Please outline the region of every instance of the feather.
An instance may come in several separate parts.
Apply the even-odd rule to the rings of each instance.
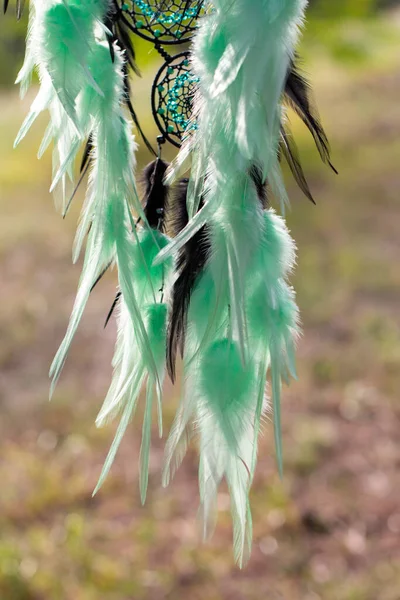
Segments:
[[[37,53],[38,49],[36,45],[37,27],[37,9],[36,11],[37,0],[32,0],[29,4],[29,14],[28,29],[26,43],[26,51],[23,65],[18,74],[16,82],[20,84],[20,97],[24,97],[32,81],[32,75],[34,68],[37,63]],[[8,6],[4,3],[5,11]]]
[[[309,130],[313,137],[322,160],[327,163],[337,175],[336,170],[330,161],[330,149],[328,139],[322,126],[311,96],[311,86],[305,77],[300,73],[295,60],[292,60],[289,67],[284,92],[284,99],[289,106],[297,113]]]
[[[222,478],[226,477],[231,497],[231,507],[234,519],[234,553],[237,561],[241,567],[249,555],[251,544],[251,516],[249,508],[248,494],[252,478],[252,458],[256,441],[254,421],[257,397],[255,393],[256,381],[255,363],[252,361],[243,366],[238,345],[226,338],[216,342],[208,349],[199,368],[200,372],[199,387],[201,397],[198,414],[201,442],[201,454],[200,485],[205,533],[209,531],[209,523],[213,518],[217,490]]]
[[[79,131],[74,101],[86,80],[101,96],[103,92],[96,82],[87,66],[88,57],[94,36],[93,23],[93,18],[101,18],[105,3],[104,0],[97,5],[91,0],[87,0],[77,5],[72,3],[55,3],[44,12],[41,43],[43,44],[41,51],[43,63],[52,81],[55,90],[65,110]]]
[[[163,177],[168,165],[159,158],[145,168],[143,178],[145,187],[144,212],[145,225],[137,235],[137,244],[131,248],[129,259],[129,268],[122,269],[121,256],[119,256],[120,282],[121,288],[117,295],[106,321],[107,322],[118,302],[120,306],[118,322],[118,337],[114,357],[114,375],[109,391],[96,421],[99,427],[122,410],[121,423],[105,463],[94,493],[100,488],[111,466],[128,423],[135,411],[142,386],[146,383],[146,403],[142,431],[142,441],[140,455],[140,474],[139,481],[141,500],[145,502],[148,483],[148,471],[151,435],[151,419],[154,396],[156,393],[158,405],[158,424],[160,437],[162,433],[161,389],[165,371],[165,355],[167,316],[167,306],[163,301],[172,268],[172,262],[154,266],[154,258],[160,249],[168,243],[168,238],[163,234],[165,210],[167,201],[168,189],[163,183]],[[126,298],[136,298],[137,304],[134,310],[142,312],[145,331],[142,337],[146,336],[154,365],[150,365],[145,353],[138,325],[140,314],[132,314]],[[130,279],[125,279],[124,274],[129,272]],[[124,286],[131,287],[128,295]]]
[[[212,415],[211,421],[215,421],[223,436],[226,446],[237,454],[237,445],[242,436],[245,429],[249,405],[255,380],[255,374],[249,366],[242,363],[239,347],[237,343],[225,338],[214,342],[203,355],[199,362],[199,393],[202,397],[206,408]]]
[[[144,133],[139,122],[136,112],[133,107],[132,103],[130,99],[130,90],[129,79],[126,79],[126,87],[128,90],[125,95],[126,102],[130,115],[135,126],[137,130],[145,144],[150,153],[157,157],[157,154],[153,147]]]
[[[83,152],[80,167],[80,171],[81,173],[85,170],[86,166],[90,163],[93,146],[91,135],[90,134],[86,142]]]
[[[16,11],[17,19],[20,20],[22,16],[25,4],[25,0],[17,0],[16,7]]]
[[[39,113],[46,109],[50,112],[50,122],[39,150],[40,157],[53,139],[54,143],[53,160],[53,175],[52,191],[58,186],[57,196],[61,198],[60,204],[64,216],[67,210],[65,198],[70,197],[73,189],[73,163],[83,138],[86,134],[88,116],[82,121],[82,115],[77,114],[77,97],[87,87],[92,87],[97,95],[102,95],[102,91],[96,82],[89,64],[92,48],[96,46],[95,28],[104,15],[108,1],[83,0],[79,5],[71,1],[58,2],[54,0],[39,2],[34,0],[31,4],[25,60],[17,79],[21,84],[21,92],[23,96],[30,82],[33,69],[37,67],[41,83],[39,93],[16,139],[15,145],[24,137]]]
[[[250,169],[250,175],[257,192],[258,197],[261,204],[262,208],[268,208],[268,197],[267,182],[263,180],[262,171],[258,165],[253,164]]]
[[[210,248],[206,226],[199,230],[180,251],[176,264],[176,278],[172,290],[172,303],[167,336],[167,368],[172,381],[175,382],[175,366],[178,347],[183,358],[184,344],[188,310],[193,289],[206,264]],[[186,205],[188,180],[181,180],[178,184],[173,203],[174,212],[173,217],[173,229],[175,235],[184,228],[188,221],[188,217]]]
[[[42,86],[15,141],[19,143],[40,113],[47,108],[51,117],[39,150],[40,157],[53,141],[53,188],[61,197],[64,216],[77,190],[73,180],[75,160],[84,141],[80,182],[88,170],[90,177],[73,249],[74,262],[85,245],[83,268],[68,328],[50,370],[52,394],[90,294],[111,265],[117,265],[119,288],[104,325],[117,307],[117,332],[111,384],[95,423],[100,427],[116,416],[121,418],[94,492],[99,490],[112,465],[123,437],[145,389],[139,480],[141,502],[145,501],[148,487],[153,408],[156,403],[159,432],[162,436],[162,390],[166,370],[175,380],[177,355],[180,351],[184,366],[183,394],[166,445],[163,482],[166,486],[182,461],[193,435],[197,434],[200,455],[199,468],[200,512],[205,538],[214,528],[219,485],[225,478],[231,498],[234,556],[241,568],[251,552],[252,527],[249,494],[256,466],[258,437],[268,403],[266,391],[269,372],[277,465],[282,474],[281,384],[296,376],[294,349],[300,326],[294,292],[287,282],[295,262],[295,247],[284,222],[269,206],[269,190],[276,196],[283,210],[288,201],[279,164],[283,155],[303,192],[313,201],[288,127],[282,102],[292,107],[308,127],[325,162],[330,163],[328,142],[311,100],[308,83],[297,69],[295,50],[307,0],[214,0],[203,4],[207,14],[200,22],[191,54],[194,75],[199,84],[193,98],[193,113],[180,153],[171,166],[158,157],[144,169],[144,200],[140,201],[134,176],[136,147],[125,107],[152,154],[156,154],[144,135],[132,105],[129,69],[138,70],[128,22],[119,2],[104,0],[32,0],[26,58],[18,78],[24,94],[36,66]],[[203,5],[186,0],[181,18],[194,17]],[[171,209],[174,239],[167,237]],[[154,11],[165,12],[167,3],[161,0]],[[171,203],[168,186],[178,183]],[[181,179],[190,166],[190,179]]]
[[[129,26],[117,2],[113,1],[110,5],[106,20],[105,25],[109,33],[108,39],[111,56],[114,62],[114,43],[124,53],[125,61],[123,68],[124,86],[124,100],[129,110],[132,119],[140,135],[149,151],[156,156],[156,153],[142,129],[131,101],[131,88],[129,78],[129,68],[139,77],[141,75],[136,62],[136,57]]]
[[[142,178],[145,190],[144,207],[144,213],[149,227],[163,231],[165,227],[164,225],[166,208],[168,200],[168,188],[164,183],[164,175],[169,165],[157,157],[157,159],[146,166],[144,170]]]
[[[118,291],[115,297],[110,309],[108,313],[105,321],[104,328],[106,328],[108,324],[108,323],[112,316],[116,307],[117,307],[119,301],[122,295],[121,291]]]
[[[53,391],[62,369],[72,340],[81,318],[92,287],[107,265],[115,259],[118,269],[119,281],[128,311],[135,326],[137,342],[146,365],[153,377],[157,380],[156,367],[141,315],[139,301],[131,281],[132,266],[136,260],[139,244],[129,234],[129,223],[133,234],[137,237],[136,229],[132,221],[131,208],[144,217],[144,213],[138,198],[133,177],[134,165],[134,146],[129,129],[129,124],[122,115],[121,100],[123,89],[122,58],[119,50],[115,47],[115,59],[112,63],[106,42],[97,42],[90,56],[93,74],[102,90],[102,96],[93,88],[86,85],[79,110],[91,116],[92,160],[93,164],[87,198],[83,209],[74,247],[74,260],[77,258],[90,225],[83,270],[76,300],[66,335],[54,360],[50,372],[53,381],[51,391]],[[164,265],[157,268],[162,272]]]
[[[19,21],[23,13],[25,2],[25,0],[17,0],[16,3],[16,16]],[[3,0],[3,10],[4,14],[6,13],[8,8],[9,2],[9,0]]]
[[[111,417],[115,416],[118,412],[122,412],[120,424],[99,478],[94,494],[99,490],[109,471],[129,421],[133,416],[136,409],[141,387],[147,378],[146,404],[142,432],[142,442],[140,456],[140,491],[143,504],[146,497],[148,478],[148,470],[151,430],[151,418],[154,392],[164,377],[165,365],[165,345],[167,310],[167,305],[162,303],[149,305],[144,308],[144,318],[147,336],[154,356],[157,372],[157,381],[148,370],[137,342],[136,335],[129,313],[122,296],[121,301],[118,329],[118,337],[114,359],[114,373],[112,382],[106,399],[96,421],[97,425],[101,426]],[[161,406],[159,402],[159,431],[161,436],[162,430]]]
[[[292,332],[288,321],[275,333],[266,329],[260,319],[275,316],[275,296],[281,288],[294,263],[294,247],[282,221],[267,206],[266,183],[285,205],[287,199],[279,164],[280,144],[285,144],[284,151],[297,177],[302,174],[289,139],[281,136],[281,100],[305,5],[304,0],[251,0],[214,0],[211,13],[200,23],[192,54],[193,71],[200,82],[193,102],[197,127],[171,171],[175,177],[190,152],[192,167],[186,202],[189,221],[156,259],[156,264],[178,252],[177,266],[189,245],[201,231],[207,231],[208,244],[207,257],[199,274],[190,281],[190,295],[178,288],[179,274],[175,282],[169,330],[168,368],[173,373],[177,346],[184,344],[184,394],[167,444],[163,482],[167,483],[187,446],[191,421],[199,432],[200,458],[199,481],[205,534],[211,531],[218,487],[224,477],[229,487],[234,528],[234,551],[237,562],[242,566],[249,555],[252,529],[248,495],[254,472],[259,423],[265,409],[264,393],[268,366],[271,370],[277,462],[281,471],[282,453],[280,426],[280,380],[288,374],[286,364],[281,360],[282,340],[290,345]],[[270,307],[269,315],[261,314],[258,323],[264,337],[256,338],[254,313],[261,300]]]
[[[315,201],[310,190],[303,171],[298,155],[297,147],[286,124],[285,126],[281,128],[281,136],[280,151],[285,158],[292,173],[298,185],[308,199],[315,205]]]

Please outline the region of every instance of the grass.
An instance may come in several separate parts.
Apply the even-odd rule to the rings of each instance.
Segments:
[[[53,210],[49,193],[50,155],[38,163],[35,156],[43,126],[43,121],[15,152],[11,144],[28,104],[20,104],[14,91],[0,97],[0,252],[2,263],[2,301],[0,305],[0,481],[0,600],[162,600],[200,599],[221,600],[398,600],[400,587],[398,447],[400,361],[398,194],[400,179],[398,169],[400,119],[397,107],[400,88],[398,49],[387,21],[351,25],[380,57],[343,58],[343,51],[329,57],[312,26],[306,53],[324,123],[331,139],[334,162],[340,173],[338,178],[320,164],[311,141],[297,122],[293,124],[318,207],[307,203],[288,178],[293,207],[287,219],[300,248],[295,282],[305,330],[299,349],[299,380],[284,392],[285,477],[281,483],[275,472],[271,427],[264,434],[252,501],[255,528],[253,558],[243,572],[233,566],[227,492],[221,490],[219,523],[211,544],[201,545],[195,523],[198,501],[196,452],[193,448],[168,490],[161,489],[160,475],[163,447],[154,434],[148,503],[141,508],[137,485],[140,418],[132,425],[110,476],[102,491],[92,500],[91,495],[114,429],[97,430],[93,422],[110,380],[115,324],[103,331],[102,323],[113,297],[115,278],[109,275],[94,293],[53,401],[48,404],[48,366],[65,329],[80,270],[70,264],[70,251],[79,208],[79,200],[65,221]],[[177,401],[178,390],[169,390],[166,411],[168,427]],[[336,45],[343,46],[350,24],[337,24]],[[140,155],[141,165],[149,157]]]

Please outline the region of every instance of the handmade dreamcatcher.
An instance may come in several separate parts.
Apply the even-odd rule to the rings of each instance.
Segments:
[[[211,534],[219,484],[225,478],[230,489],[236,561],[241,565],[250,553],[252,528],[248,496],[256,464],[258,435],[271,398],[278,469],[282,472],[280,399],[282,383],[295,376],[295,345],[300,326],[294,291],[287,282],[295,261],[295,247],[283,220],[270,205],[271,197],[282,207],[288,202],[281,174],[281,161],[284,157],[305,195],[312,200],[288,125],[287,108],[293,108],[310,130],[323,160],[330,165],[328,143],[311,101],[308,83],[298,71],[295,50],[307,0],[142,0],[123,2],[115,0],[31,0],[26,56],[17,80],[24,95],[36,68],[41,84],[15,143],[23,138],[36,118],[45,108],[51,116],[38,155],[53,144],[53,189],[60,209],[65,215],[77,188],[74,177],[77,154],[84,148],[78,185],[89,170],[87,192],[74,245],[74,261],[85,245],[85,261],[68,329],[50,370],[53,391],[91,292],[109,267],[117,266],[119,286],[108,319],[116,309],[118,326],[111,385],[96,422],[99,426],[118,415],[120,423],[96,489],[102,484],[143,392],[144,414],[140,460],[140,490],[143,503],[146,497],[153,404],[162,436],[162,389],[166,373],[175,382],[177,358],[182,359],[183,379],[182,398],[166,444],[163,482],[167,485],[194,436],[200,449],[199,486],[205,537]],[[131,98],[132,72],[137,72],[133,42],[134,34],[150,41],[164,60],[155,77],[151,92],[152,111],[160,133],[155,148],[141,129]],[[155,158],[144,171],[144,197],[140,199],[135,180],[135,150],[132,122]],[[161,157],[162,144],[167,141],[180,148],[174,161],[168,165]]]

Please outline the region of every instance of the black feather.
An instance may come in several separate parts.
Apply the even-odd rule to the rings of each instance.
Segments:
[[[126,58],[127,62],[133,71],[139,76],[141,76],[140,71],[136,63],[136,56],[128,23],[121,12],[118,19],[115,23],[114,30],[114,34],[118,44],[121,49],[125,51]]]
[[[170,225],[171,229],[171,236],[176,237],[185,227],[188,224],[189,220],[187,209],[187,194],[189,179],[187,178],[181,178],[173,189],[170,215],[171,221]]]
[[[281,137],[279,149],[281,154],[284,156],[295,179],[300,188],[308,199],[315,204],[315,201],[313,197],[304,174],[304,173],[298,154],[297,147],[290,131],[285,125],[285,127],[281,126]]]
[[[91,154],[93,147],[91,135],[90,134],[85,146],[81,160],[80,169],[80,176],[78,181],[70,197],[63,213],[63,218],[65,218],[68,212],[74,198],[84,178],[87,173],[90,166],[91,160]]]
[[[259,199],[261,204],[264,209],[268,208],[269,204],[268,197],[267,181],[263,181],[262,170],[256,164],[252,164],[254,165],[250,169],[250,176],[255,186],[257,193]]]
[[[93,284],[90,290],[91,293],[97,285],[106,273],[113,263],[113,261],[110,261],[104,268],[99,275]],[[91,226],[90,224],[89,231],[90,231]]]
[[[90,165],[90,162],[87,162],[80,174],[79,180],[78,181],[67,203],[62,216],[65,218],[69,210],[73,200],[83,180],[86,175]]]
[[[111,317],[122,295],[122,291],[118,291],[115,297],[111,307],[105,321],[104,328],[106,328]]]
[[[87,142],[86,142],[81,161],[80,167],[80,171],[81,173],[89,166],[91,158],[91,153],[93,149],[92,137],[89,135]]]
[[[19,21],[23,13],[25,2],[25,0],[17,0],[16,5],[16,16]],[[3,0],[3,10],[4,14],[6,13],[9,5],[9,0]]]
[[[308,81],[299,71],[295,61],[299,59],[297,57],[291,63],[289,68],[284,91],[284,100],[298,115],[302,120],[309,130],[313,137],[322,160],[330,166],[335,173],[337,172],[330,160],[330,149],[328,140],[324,130],[320,122],[319,117],[312,98],[311,87]]]
[[[162,231],[165,229],[165,216],[168,198],[169,187],[164,184],[164,176],[169,164],[158,158],[146,166],[143,172],[142,180],[145,189],[144,206],[144,211],[148,225],[152,228]]]
[[[167,355],[166,360],[168,372],[172,381],[175,382],[177,351],[183,356],[187,317],[191,296],[199,277],[202,273],[210,252],[210,242],[207,227],[203,226],[185,245],[178,254],[176,269],[178,276],[173,286],[172,293],[172,303],[167,335]],[[188,216],[186,206],[188,180],[184,179],[179,182],[176,190],[173,204],[174,210],[172,227],[175,236],[188,224]]]

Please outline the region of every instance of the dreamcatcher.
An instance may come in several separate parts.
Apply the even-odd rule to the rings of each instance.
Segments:
[[[251,517],[248,496],[255,469],[260,425],[269,409],[266,378],[270,372],[270,389],[278,469],[282,472],[280,399],[282,383],[295,376],[295,344],[299,329],[295,293],[287,282],[295,260],[295,247],[283,220],[270,206],[271,196],[284,208],[287,199],[279,165],[284,157],[305,195],[312,200],[287,122],[287,107],[295,110],[312,134],[323,160],[330,165],[328,143],[310,99],[308,84],[298,70],[295,50],[307,0],[140,0],[122,3],[116,0],[31,0],[26,59],[17,79],[24,95],[35,68],[41,81],[39,90],[15,143],[23,138],[38,114],[47,109],[51,117],[38,155],[53,143],[53,190],[65,215],[76,191],[74,168],[79,150],[84,146],[79,183],[89,170],[87,193],[74,245],[74,261],[85,245],[85,261],[68,329],[50,370],[53,391],[91,291],[109,267],[117,266],[119,286],[110,313],[117,311],[118,330],[111,385],[97,419],[98,426],[119,415],[119,426],[96,488],[103,483],[143,390],[144,414],[140,460],[140,490],[143,503],[146,497],[153,404],[157,412],[159,432],[162,436],[162,389],[166,372],[174,382],[177,358],[182,357],[184,372],[182,398],[167,441],[163,479],[166,485],[179,465],[194,435],[200,452],[199,480],[204,536],[211,534],[218,487],[224,478],[230,490],[236,560],[241,565],[249,554],[251,543]],[[137,72],[132,33],[151,42],[164,60],[151,89],[152,112],[159,131],[156,151],[141,129],[131,98],[131,71]],[[135,182],[135,143],[130,118],[155,158],[144,170],[144,198],[140,199]],[[172,164],[165,163],[160,154],[166,140],[180,149]],[[173,54],[181,43],[185,49]]]

